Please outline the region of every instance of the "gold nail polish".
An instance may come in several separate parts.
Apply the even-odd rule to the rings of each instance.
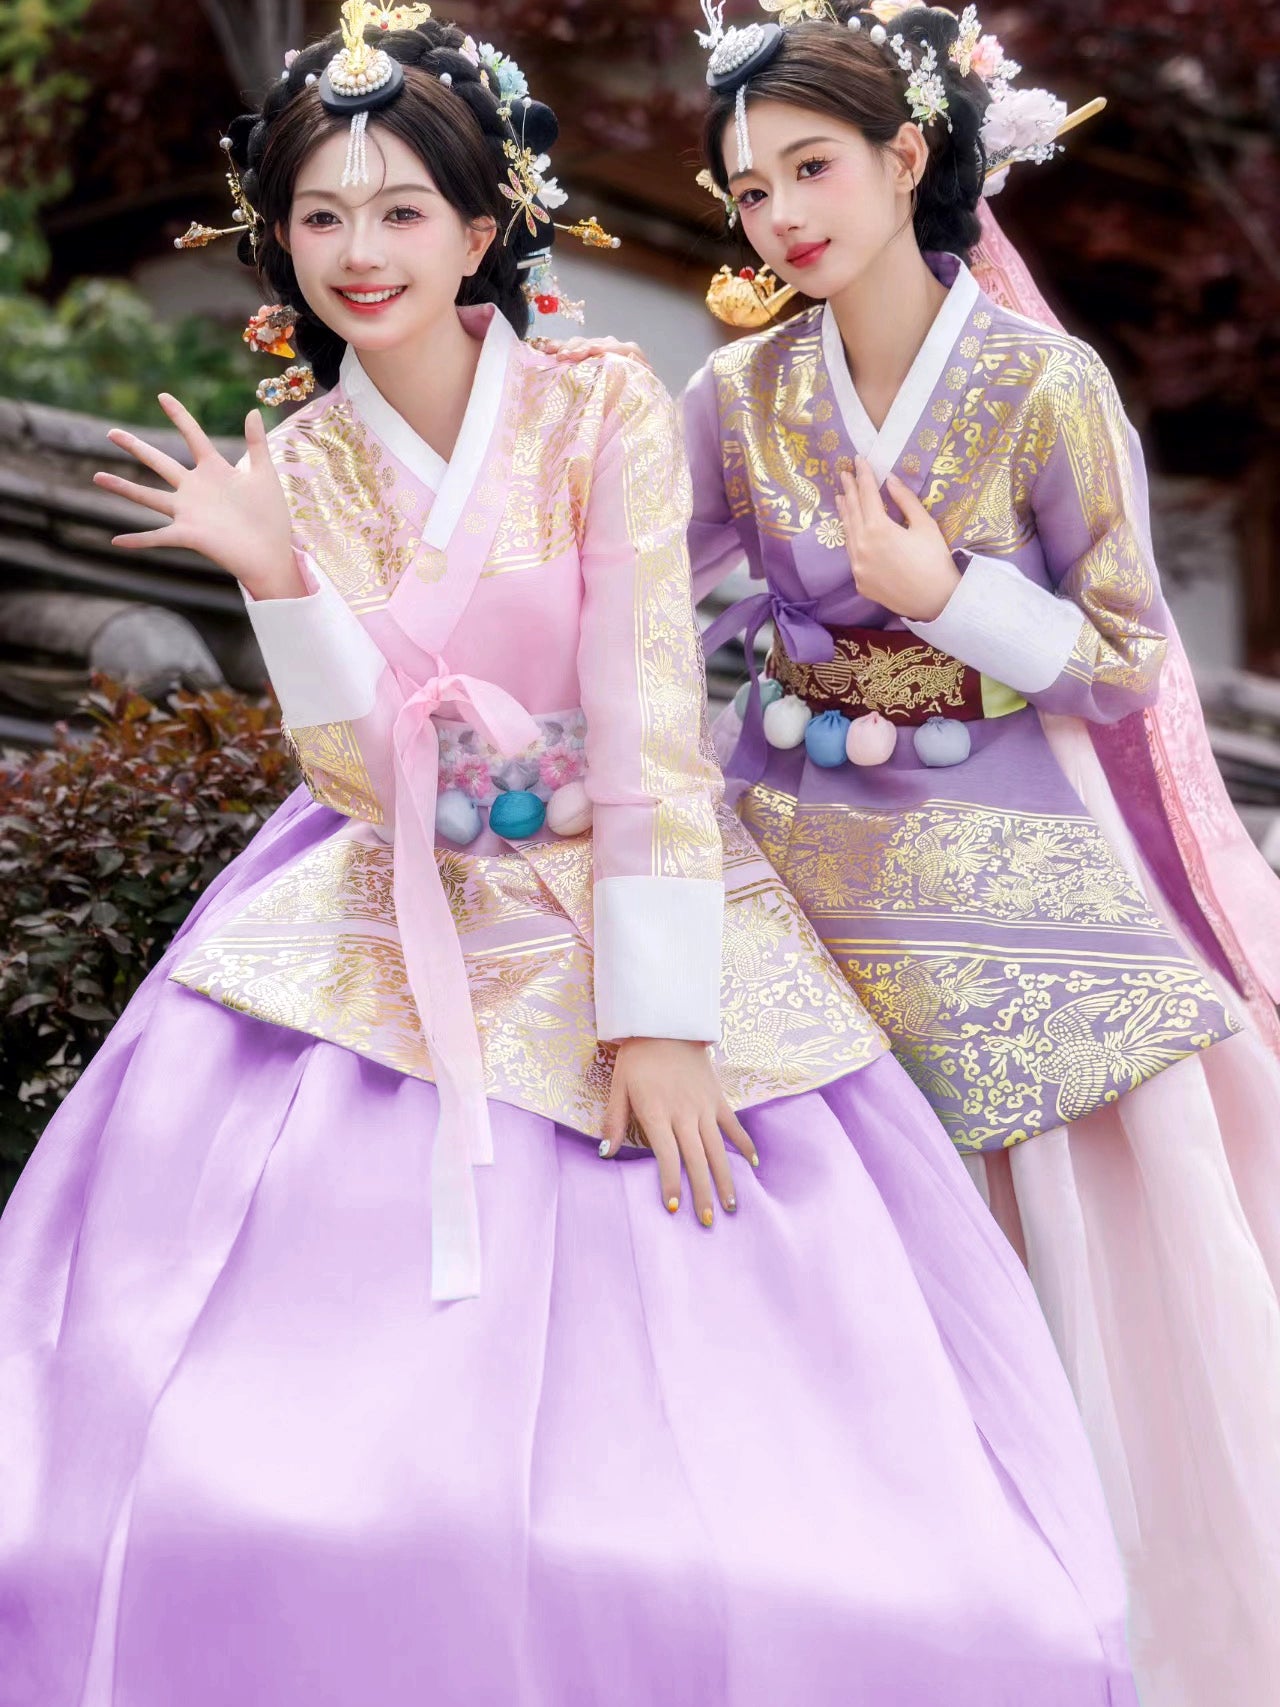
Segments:
[[[671,1196],[667,1201],[666,1207],[670,1213],[674,1214],[678,1211],[679,1205],[679,1199],[675,1196]]]
[[[761,1164],[758,1153],[753,1153],[751,1160],[751,1165],[755,1168],[759,1168]]]
[[[712,1208],[708,1207],[701,1212],[700,1218],[703,1225],[709,1228],[713,1225],[714,1215]]]

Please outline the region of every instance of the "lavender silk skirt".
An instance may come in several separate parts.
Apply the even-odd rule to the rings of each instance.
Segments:
[[[339,1048],[232,1012],[167,980],[163,965],[141,991],[41,1143],[0,1226],[0,1707],[1001,1707],[1132,1707],[1119,1564],[1083,1433],[1033,1294],[930,1111],[893,1060],[745,1116],[764,1161],[758,1175],[734,1158],[740,1213],[705,1232],[689,1212],[665,1215],[650,1158],[604,1163],[578,1133],[495,1103],[496,1164],[478,1173],[486,1277],[481,1299],[438,1307],[429,1300],[429,1145],[436,1091]],[[187,944],[337,823],[296,796],[211,891],[182,935]]]

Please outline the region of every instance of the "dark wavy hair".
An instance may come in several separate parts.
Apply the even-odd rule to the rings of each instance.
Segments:
[[[879,22],[874,14],[838,0],[833,7],[840,21],[810,21],[788,28],[776,57],[747,84],[748,99],[771,100],[820,113],[854,127],[876,148],[887,149],[911,114],[904,94],[908,79],[883,46],[875,46],[868,33]],[[979,134],[991,96],[977,74],[961,75],[948,54],[959,33],[957,16],[941,7],[911,6],[886,26],[890,35],[902,34],[917,63],[926,47],[933,45],[946,90],[950,130],[941,118],[924,128],[930,157],[914,198],[914,230],[921,250],[955,252],[965,259],[979,238],[977,211],[987,165]],[[734,94],[713,93],[704,131],[704,152],[713,177],[722,189],[729,190],[723,139],[734,112]],[[860,32],[846,27],[855,15],[863,22]]]
[[[405,89],[395,100],[369,117],[371,130],[379,126],[402,141],[421,159],[444,198],[468,222],[489,216],[499,230],[475,275],[461,281],[458,305],[493,303],[523,339],[528,333],[529,314],[519,262],[551,240],[548,226],[532,240],[522,219],[514,223],[507,241],[502,236],[512,214],[497,187],[508,177],[504,147],[516,137],[481,69],[461,51],[466,37],[457,27],[434,18],[409,31],[367,31],[368,38],[405,67]],[[343,43],[337,32],[299,53],[286,74],[268,93],[259,112],[241,115],[228,128],[231,157],[241,174],[246,196],[262,219],[256,258],[247,236],[240,241],[240,259],[255,268],[275,300],[295,307],[297,350],[312,364],[321,388],[335,384],[346,345],[302,299],[292,261],[276,230],[286,228],[298,174],[315,148],[350,122],[324,110],[315,81]],[[536,102],[517,108],[521,144],[538,154],[551,148],[559,132],[552,110]]]

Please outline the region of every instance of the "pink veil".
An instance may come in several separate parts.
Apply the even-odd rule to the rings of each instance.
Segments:
[[[1265,1040],[1280,1054],[1280,1028],[1274,1003],[1280,999],[1280,882],[1254,846],[1230,800],[1213,756],[1190,665],[1176,630],[1172,629],[1158,704],[1116,725],[1089,725],[1094,745],[1132,835],[1199,950],[1239,988]],[[970,263],[979,284],[995,302],[1048,327],[1062,329],[1016,249],[1003,234],[986,199],[980,204],[981,236]]]

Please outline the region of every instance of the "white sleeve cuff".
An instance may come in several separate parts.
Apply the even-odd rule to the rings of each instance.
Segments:
[[[594,887],[595,987],[597,1034],[602,1042],[635,1037],[668,1038],[711,1043],[719,1041],[724,884],[710,880],[643,876],[619,876],[599,880]]]
[[[906,627],[929,644],[1023,695],[1045,691],[1057,680],[1075,648],[1086,619],[1075,604],[1030,581],[1015,567],[999,559],[974,555],[942,613],[932,622],[906,622]]]
[[[249,617],[286,724],[296,729],[357,720],[371,712],[386,659],[360,621],[315,563],[299,552],[297,561],[305,579],[315,590],[299,598],[255,600],[245,593]]]

